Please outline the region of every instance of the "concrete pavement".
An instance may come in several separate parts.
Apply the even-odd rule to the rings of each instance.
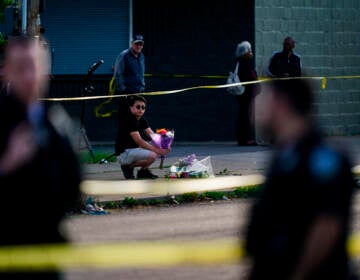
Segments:
[[[258,174],[265,175],[267,164],[272,152],[272,146],[237,146],[235,142],[214,142],[180,143],[174,142],[171,153],[167,157],[164,164],[165,168],[161,170],[158,168],[160,160],[157,160],[151,167],[153,172],[163,178],[168,170],[165,166],[170,166],[180,159],[188,155],[193,154],[200,160],[208,156],[211,156],[211,161],[215,176],[232,175],[243,175]],[[119,164],[116,162],[110,162],[105,164],[95,163],[97,164],[84,164],[84,178],[91,180],[124,180]],[[346,149],[349,153],[352,159],[353,165],[360,165],[360,135],[358,136],[330,137],[327,139],[332,143]],[[95,152],[105,152],[110,154],[114,151],[112,145],[106,145],[98,143],[92,146]],[[136,197],[148,197],[145,193]],[[115,199],[121,199],[124,197],[112,197]]]

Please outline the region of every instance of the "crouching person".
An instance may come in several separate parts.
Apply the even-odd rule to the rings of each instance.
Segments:
[[[117,158],[120,164],[123,174],[126,179],[134,179],[134,167],[141,167],[137,173],[137,178],[140,179],[146,179],[144,178],[155,179],[159,177],[149,171],[149,166],[156,160],[158,156],[167,155],[170,151],[170,149],[162,149],[157,147],[151,143],[151,137],[155,133],[150,127],[147,121],[143,116],[146,108],[146,100],[144,97],[137,95],[132,95],[127,97],[129,109],[125,119],[119,123],[115,146],[115,152],[118,156]]]

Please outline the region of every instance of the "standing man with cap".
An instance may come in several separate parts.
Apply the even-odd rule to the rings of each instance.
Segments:
[[[118,130],[115,142],[115,154],[119,155],[121,151],[119,151],[119,133],[124,129],[124,120],[126,120],[129,113],[129,108],[127,99],[127,95],[131,94],[142,93],[145,89],[145,81],[144,77],[145,71],[145,58],[142,52],[144,44],[144,39],[142,35],[136,33],[133,37],[129,48],[122,51],[116,59],[114,67],[114,74],[116,90],[115,94],[122,95],[125,95],[119,98],[118,117],[119,117],[118,126]]]
[[[285,77],[301,77],[301,60],[299,55],[293,52],[293,50],[295,47],[295,43],[294,39],[290,37],[286,37],[283,42],[283,47],[282,51],[274,52],[270,60],[269,66],[267,70],[268,75],[272,77],[284,78]]]
[[[144,78],[145,68],[145,62],[144,55],[142,51],[144,43],[143,35],[135,35],[132,39],[130,48],[123,50],[117,58],[114,67],[114,74],[115,80],[116,90],[118,94],[127,94],[140,93],[145,90],[145,82]]]

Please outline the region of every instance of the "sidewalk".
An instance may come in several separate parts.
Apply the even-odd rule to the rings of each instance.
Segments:
[[[164,164],[165,168],[160,171],[159,167],[160,160],[157,160],[151,167],[153,172],[163,178],[168,170],[167,166],[171,165],[180,159],[188,155],[193,154],[200,160],[210,155],[215,176],[220,176],[220,172],[224,173],[226,169],[225,175],[245,175],[258,174],[265,175],[267,164],[273,149],[269,146],[237,146],[235,142],[197,142],[195,143],[174,143],[171,152],[165,160]],[[94,164],[84,164],[84,178],[87,180],[125,180],[121,171],[120,166],[116,161],[102,164],[98,163]],[[330,142],[348,150],[352,159],[354,165],[360,165],[360,136],[346,136],[342,137],[328,137]],[[98,145],[93,145],[94,152],[99,151],[110,154],[114,151],[111,145]],[[147,197],[145,193],[136,197]]]

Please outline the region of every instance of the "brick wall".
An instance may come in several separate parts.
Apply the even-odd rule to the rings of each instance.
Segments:
[[[296,42],[295,52],[301,55],[304,75],[309,76],[341,76],[360,75],[360,0],[255,0],[255,44],[256,66],[259,75],[265,75],[265,71],[272,53],[282,48],[282,41],[287,36],[292,36]],[[343,135],[360,134],[360,79],[330,79],[325,90],[320,89],[321,81],[315,81],[316,97],[315,107],[320,125],[328,135]]]

